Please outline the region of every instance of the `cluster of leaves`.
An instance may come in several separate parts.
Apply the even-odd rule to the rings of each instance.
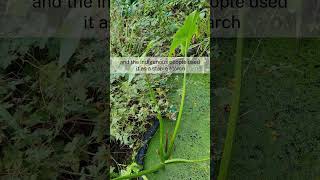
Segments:
[[[143,141],[142,137],[153,122],[156,117],[157,109],[161,109],[164,117],[165,116],[169,119],[175,120],[176,110],[172,105],[171,107],[167,98],[168,86],[166,83],[168,76],[162,75],[154,75],[149,77],[152,84],[152,88],[155,90],[158,101],[158,105],[154,106],[150,99],[150,95],[148,86],[145,75],[136,75],[131,79],[129,75],[121,74],[113,74],[111,77],[111,94],[110,98],[111,106],[111,135],[114,140],[118,140],[122,144],[127,145],[135,151],[142,145]]]
[[[124,176],[130,175],[136,173],[140,172],[142,168],[143,167],[135,162],[130,163],[132,164],[125,166],[127,167],[122,169],[121,168],[120,173],[116,173],[115,172],[115,167],[112,167],[111,165],[110,170],[111,174],[110,177],[115,177],[119,176],[119,174],[123,175]],[[143,180],[148,180],[146,176],[142,176]]]
[[[108,155],[107,146],[105,142],[108,131],[106,119],[105,92],[105,76],[103,63],[106,57],[100,54],[105,51],[105,44],[96,40],[81,41],[77,51],[66,62],[65,66],[58,63],[59,57],[64,56],[61,51],[63,39],[30,39],[0,39],[0,46],[0,155],[0,179],[107,179]]]
[[[134,1],[126,0],[112,0],[111,3],[111,48],[111,55],[121,57],[135,56],[136,57],[140,56],[147,46],[150,41],[157,41],[157,46],[153,48],[149,53],[156,57],[166,57],[170,48],[172,37],[182,24],[186,16],[195,10],[200,12],[201,21],[199,26],[201,27],[196,41],[194,41],[190,49],[194,56],[207,56],[209,53],[210,42],[209,41],[210,34],[209,15],[209,4],[207,0],[197,0],[193,1],[185,0],[159,0],[161,1],[145,0]]]

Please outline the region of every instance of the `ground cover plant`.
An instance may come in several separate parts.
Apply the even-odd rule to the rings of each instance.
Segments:
[[[103,69],[106,56],[104,42],[95,40],[80,40],[75,50],[70,56],[62,53],[67,51],[62,48],[69,47],[64,45],[65,39],[26,38],[12,39],[0,39],[0,163],[0,179],[106,179],[108,175],[108,149],[106,141],[108,133],[105,103],[105,74]],[[60,57],[70,57],[59,62]]]
[[[129,77],[122,73],[121,75],[115,75],[111,80],[112,85],[111,88],[111,92],[113,96],[111,98],[111,116],[113,120],[111,123],[111,133],[115,139],[121,142],[121,144],[127,145],[134,150],[142,145],[137,142],[141,138],[134,138],[134,136],[142,135],[145,131],[151,121],[146,121],[146,119],[151,119],[156,116],[157,108],[151,105],[152,103],[149,97],[149,90],[146,83],[144,76],[140,75],[135,76],[131,81],[126,78]],[[164,109],[162,113],[168,113],[163,115],[170,119],[171,115],[168,110],[171,108],[167,99],[167,88],[162,88],[168,86],[165,85],[167,77],[159,75],[160,76],[153,76],[152,82],[154,83],[152,88],[156,90],[155,95],[159,102],[158,104],[159,108]],[[129,117],[130,121],[126,121]],[[140,128],[134,128],[136,127],[142,127]]]
[[[180,55],[179,51],[174,51],[181,45],[182,56],[204,56],[208,55],[209,40],[208,17],[208,4],[204,1],[189,2],[181,1],[162,1],[164,2],[142,1],[126,2],[114,1],[115,4],[122,6],[125,10],[119,8],[111,11],[111,18],[116,16],[119,20],[114,23],[111,28],[111,51],[114,56],[140,56],[147,48],[150,41],[154,42],[146,55],[150,56],[168,56],[169,53],[177,55]],[[146,157],[153,157],[150,159],[156,160],[151,167],[144,166],[145,171],[141,171],[141,167],[134,162],[134,156],[129,158],[129,162],[133,162],[130,166],[127,164],[122,164],[122,174],[119,169],[113,172],[118,172],[118,179],[122,179],[133,178],[148,174],[161,169],[167,164],[182,163],[192,162],[192,161],[180,159],[170,160],[175,151],[175,137],[180,138],[178,127],[181,126],[185,128],[182,114],[183,106],[185,99],[186,82],[187,76],[165,75],[166,79],[162,85],[158,86],[158,90],[167,92],[165,97],[159,97],[157,90],[157,80],[155,75],[151,75],[143,80],[139,74],[137,78],[141,80],[142,85],[148,84],[152,86],[148,90],[152,97],[143,96],[140,98],[145,98],[152,105],[148,112],[160,121],[160,127],[155,138],[150,141],[160,141],[157,147],[149,151],[153,155],[146,155]],[[185,30],[180,32],[177,36],[182,36],[184,43],[177,41],[178,38],[172,37],[181,25],[182,27],[185,17],[192,12],[191,10],[199,8],[202,12],[195,12],[190,15],[195,17],[196,24],[203,27],[189,32]],[[172,84],[174,78],[184,83],[183,87]],[[158,107],[164,99],[168,103],[165,108]],[[178,96],[182,96],[182,106],[176,102]],[[176,130],[172,129],[171,133],[167,122],[171,122],[171,129],[177,123]],[[148,126],[140,132],[140,137],[148,128]],[[127,81],[129,77],[119,80],[123,82]],[[185,7],[190,7],[190,12],[183,9]],[[173,38],[171,52],[169,52],[170,45]],[[156,162],[160,155],[161,161]],[[118,168],[119,164],[115,163],[116,167],[114,169]],[[136,83],[129,83],[131,87]],[[148,86],[139,88],[147,89]],[[206,163],[207,170],[210,166]],[[197,27],[191,25],[191,29]],[[209,154],[204,153],[206,158]],[[117,133],[121,136],[121,131]],[[179,146],[183,147],[182,142]],[[203,140],[208,144],[210,142]],[[158,148],[158,154],[155,152]],[[177,121],[169,120],[170,118]],[[208,128],[207,134],[210,133]],[[173,94],[177,95],[174,98]],[[170,133],[166,136],[165,133]],[[208,122],[210,120],[205,118]],[[188,158],[190,156],[183,156]],[[174,88],[179,90],[173,90]]]
[[[201,18],[205,18],[205,20],[200,22],[200,27],[197,39],[191,45],[190,50],[193,55],[200,56],[208,56],[208,50],[210,46],[209,38],[210,34],[209,15],[209,2],[205,0],[197,0],[193,1],[185,0],[162,0],[158,1],[144,0],[112,0],[111,5],[110,16],[112,21],[111,25],[111,44],[110,48],[111,56],[120,57],[140,57],[145,50],[150,41],[156,41],[155,47],[151,49],[148,55],[155,57],[166,57],[170,48],[172,37],[183,23],[186,16],[195,10],[199,10]]]

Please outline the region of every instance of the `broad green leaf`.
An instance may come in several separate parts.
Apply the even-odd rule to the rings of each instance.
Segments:
[[[193,36],[197,32],[198,28],[198,24],[200,17],[199,12],[197,11],[195,11],[188,15],[182,27],[180,28],[179,29],[174,36],[173,39],[170,49],[169,56],[172,56],[174,53],[176,48],[181,47],[181,50],[182,54],[185,54],[188,49],[189,46]]]

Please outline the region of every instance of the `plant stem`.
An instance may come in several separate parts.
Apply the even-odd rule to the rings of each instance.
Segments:
[[[186,62],[185,67],[183,80],[182,95],[179,110],[179,112],[177,120],[173,134],[171,140],[170,138],[170,142],[168,152],[165,157],[166,161],[171,155],[173,150],[174,143],[178,130],[179,129],[182,118],[184,104],[185,100],[186,92],[186,82],[187,68],[187,64]],[[186,46],[184,53],[185,51],[185,59],[187,56],[187,52],[188,48],[187,43],[186,41]]]
[[[150,169],[142,171],[138,173],[130,175],[123,176],[112,179],[113,180],[119,180],[130,179],[135,178],[148,174],[150,174],[159,170],[160,169],[164,168],[165,166],[166,165],[162,163]]]
[[[164,122],[161,113],[160,109],[157,108],[157,119],[159,120],[160,128],[159,126],[160,132],[160,138],[159,151],[160,161],[163,162],[164,162],[165,159],[164,154],[164,145],[163,141],[164,133]],[[148,75],[146,75],[147,82],[150,94],[150,97],[152,102],[156,107],[157,105],[157,103],[154,91],[151,85]]]
[[[165,162],[158,165],[148,170],[145,170],[135,174],[123,176],[112,179],[113,180],[119,180],[130,179],[140,177],[144,175],[150,174],[159,170],[163,168],[165,168],[166,165],[173,164],[190,163],[196,163],[206,161],[207,161],[211,158],[207,158],[196,160],[180,159],[176,158],[178,159],[174,159],[166,160]]]
[[[182,163],[194,163],[206,161],[210,160],[210,158],[206,158],[197,160],[192,160],[184,159],[177,158],[173,159],[167,160],[166,159],[165,164],[169,164]]]
[[[185,100],[186,92],[186,72],[184,72],[183,83],[182,91],[182,95],[180,104],[178,117],[177,120],[173,134],[171,140],[170,138],[170,142],[168,152],[165,159],[167,159],[171,156],[173,149],[174,143],[178,130],[179,129],[182,118],[184,104]]]
[[[160,161],[163,163],[165,159],[164,156],[164,145],[163,141],[164,133],[164,122],[162,117],[161,112],[159,108],[156,109],[157,113],[157,118],[159,121],[160,127],[160,136],[159,151]],[[158,104],[156,98],[153,88],[152,88],[150,80],[148,74],[145,74],[145,76],[146,80],[150,95],[150,98],[153,104],[153,105],[157,107]],[[147,46],[147,47],[145,51],[142,55],[141,57],[146,57],[146,56],[152,47],[154,47],[155,43],[155,41],[150,41]]]
[[[239,109],[241,84],[241,63],[243,55],[243,35],[242,28],[239,29],[237,40],[236,58],[235,69],[235,88],[233,93],[233,97],[230,115],[229,116],[227,131],[226,139],[225,140],[223,153],[219,171],[218,180],[226,180],[227,178],[231,155],[235,132]],[[240,13],[241,18],[243,16],[241,12]]]

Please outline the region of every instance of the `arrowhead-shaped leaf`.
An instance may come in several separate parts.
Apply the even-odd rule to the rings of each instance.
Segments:
[[[198,24],[200,17],[199,12],[197,11],[195,11],[188,15],[182,27],[180,28],[179,29],[174,36],[173,39],[170,49],[169,56],[172,56],[174,53],[176,48],[181,47],[181,50],[182,54],[185,54],[188,49],[190,45],[190,43],[194,34],[196,34],[198,29]]]

